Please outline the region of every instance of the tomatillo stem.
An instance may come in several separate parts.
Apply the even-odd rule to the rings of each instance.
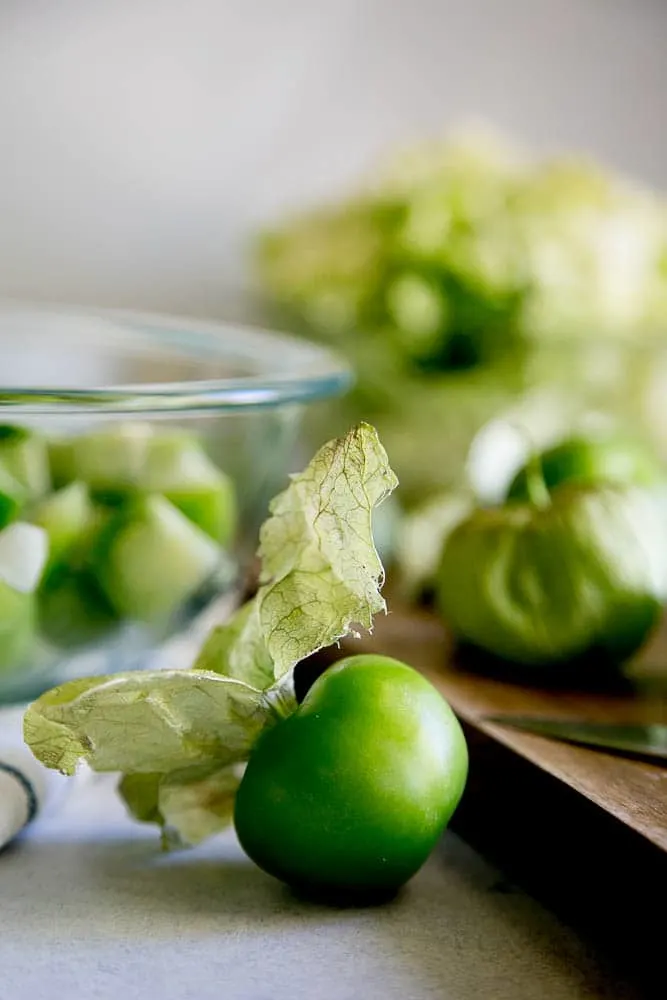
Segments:
[[[274,686],[268,689],[265,693],[266,700],[278,717],[282,718],[286,718],[292,715],[298,707],[298,703],[295,694],[292,674],[288,673]]]
[[[551,498],[544,477],[542,465],[540,457],[537,451],[533,450],[526,466],[526,487],[530,503],[537,508],[545,508],[551,505]]]

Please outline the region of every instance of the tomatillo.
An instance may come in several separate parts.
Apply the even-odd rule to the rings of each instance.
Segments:
[[[495,656],[527,666],[558,665],[595,649],[616,664],[629,659],[643,644],[661,616],[667,592],[667,528],[661,507],[648,490],[614,485],[580,486],[567,483],[546,494],[544,503],[510,504],[500,508],[477,509],[453,530],[445,543],[437,579],[438,602],[444,620],[458,638]]]
[[[379,655],[356,655],[339,661],[315,681],[298,710],[262,735],[253,749],[236,797],[234,823],[242,848],[261,869],[296,888],[320,895],[359,897],[392,894],[418,871],[432,851],[461,798],[467,777],[468,753],[462,730],[451,708],[429,681],[405,663]]]
[[[606,482],[651,487],[664,482],[665,477],[658,458],[641,442],[625,436],[608,434],[604,436],[572,436],[545,450],[537,459],[545,485],[550,490],[567,482],[590,484]],[[525,501],[529,499],[531,462],[516,473],[509,487],[507,500]]]

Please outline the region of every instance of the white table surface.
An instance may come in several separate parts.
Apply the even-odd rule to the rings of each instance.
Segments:
[[[617,980],[571,931],[524,894],[502,882],[500,875],[452,834],[446,835],[440,849],[395,903],[365,910],[334,910],[295,900],[282,886],[254,867],[242,854],[231,832],[192,852],[160,855],[153,830],[128,821],[106,778],[77,786],[56,815],[35,824],[27,835],[0,856],[0,1000],[257,1000],[311,1000],[394,1000],[577,1000],[581,998],[632,998],[638,994]]]

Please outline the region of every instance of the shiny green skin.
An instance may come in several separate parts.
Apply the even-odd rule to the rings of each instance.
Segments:
[[[476,510],[452,532],[445,544],[437,580],[437,600],[443,619],[458,639],[503,659],[531,667],[563,664],[595,649],[617,664],[626,661],[643,645],[662,614],[667,588],[667,529],[659,506],[644,489],[615,486],[584,487],[568,484],[553,490],[551,503],[542,508],[526,504]]]
[[[320,894],[393,892],[411,878],[425,862],[459,803],[466,782],[468,762],[467,748],[460,725],[446,702],[424,677],[398,660],[374,655],[357,655],[340,661],[318,678],[295,713],[264,733],[254,748],[236,797],[234,823],[241,845],[253,861],[265,871],[296,888]]]
[[[547,489],[551,490],[564,483],[575,482],[583,485],[605,482],[652,487],[665,481],[665,476],[658,459],[639,442],[619,436],[593,437],[576,436],[569,438],[546,450],[539,456],[539,468]],[[515,476],[509,488],[507,496],[508,500],[523,502],[529,500],[528,475],[525,466]]]

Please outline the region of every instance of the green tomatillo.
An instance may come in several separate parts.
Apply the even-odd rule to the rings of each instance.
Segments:
[[[437,690],[418,672],[398,660],[376,655],[356,655],[340,661],[316,680],[297,711],[262,734],[254,748],[236,797],[234,823],[244,851],[264,870],[296,888],[328,894],[392,893],[412,877],[427,859],[460,800],[466,782],[468,759],[465,740],[457,719]]]
[[[665,475],[658,459],[642,442],[619,434],[591,435],[572,435],[542,452],[538,459],[545,486],[550,490],[566,482],[572,482],[592,484],[606,482],[651,487],[665,483]],[[509,487],[507,499],[522,501],[529,499],[530,462],[516,473]]]
[[[643,645],[660,616],[667,591],[667,529],[659,504],[646,489],[610,484],[588,485],[564,484],[540,496],[532,482],[533,502],[476,510],[447,537],[438,573],[438,602],[444,619],[459,639],[503,659],[532,667],[562,664],[594,649],[616,664],[626,661]]]

